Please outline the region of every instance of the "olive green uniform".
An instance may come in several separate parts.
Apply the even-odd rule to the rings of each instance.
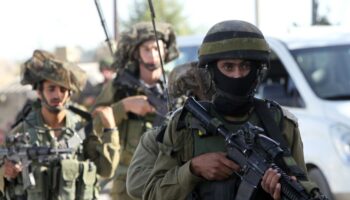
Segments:
[[[129,195],[136,199],[141,199],[144,186],[153,168],[159,152],[158,141],[157,143],[156,138],[162,128],[153,128],[143,134],[137,147],[127,172],[127,180],[126,184],[127,190]]]
[[[24,121],[11,131],[11,134],[28,132],[30,136],[29,144],[37,146],[45,146],[55,148],[73,148],[75,151],[74,155],[70,155],[61,159],[61,161],[55,161],[47,165],[43,165],[38,163],[32,163],[32,167],[36,183],[35,187],[26,190],[27,195],[27,199],[94,199],[98,197],[97,174],[106,177],[113,176],[114,171],[119,159],[119,139],[117,131],[113,131],[105,132],[100,138],[95,134],[90,135],[86,139],[82,140],[84,136],[79,135],[77,132],[83,125],[81,117],[67,110],[65,121],[65,125],[62,129],[59,138],[54,137],[54,132],[44,121],[40,109],[31,111]],[[6,185],[6,193],[11,196],[13,195],[20,196],[24,194],[21,176],[18,176],[15,181],[16,184],[12,184]]]
[[[130,113],[126,113],[123,106],[121,100],[126,97],[126,93],[130,94],[130,96],[139,95],[143,94],[136,91],[121,89],[114,86],[113,81],[108,83],[96,100],[96,106],[103,105],[112,105],[113,111],[120,136],[120,143],[121,147],[120,156],[120,161],[115,174],[112,191],[111,192],[112,199],[132,199],[127,195],[126,186],[126,180],[127,170],[133,155],[141,137],[143,133],[152,127],[152,122],[155,114],[149,114],[144,117],[134,115]]]
[[[162,126],[149,130],[143,135],[135,152],[127,172],[127,190],[129,195],[136,199],[142,199],[142,192],[148,178],[151,173],[159,152],[158,142],[156,141],[156,137],[160,138],[163,136],[167,123],[165,121]],[[189,62],[175,67],[170,73],[168,77],[168,90],[169,98],[174,106],[174,108],[178,108],[182,106],[187,97],[184,95],[192,94],[202,100],[210,100],[213,92],[214,91],[203,88],[207,88],[210,86],[205,85],[203,80],[199,79],[199,77],[203,78],[203,73],[197,66],[197,62]]]
[[[111,193],[113,199],[130,199],[126,192],[126,175],[129,164],[142,134],[148,129],[152,127],[152,123],[155,118],[155,114],[149,114],[143,117],[130,113],[126,113],[123,107],[121,100],[127,96],[144,95],[144,94],[138,91],[133,91],[129,89],[120,88],[120,84],[116,83],[118,78],[118,73],[121,70],[126,70],[138,79],[141,72],[139,68],[144,61],[141,60],[139,48],[144,42],[156,39],[155,37],[152,23],[148,22],[139,22],[134,25],[128,30],[120,34],[117,44],[118,47],[114,57],[115,59],[112,65],[116,70],[117,76],[115,80],[105,86],[101,94],[97,97],[95,107],[102,105],[111,105],[113,110],[120,135],[121,149],[121,160],[116,172],[116,176]],[[179,53],[177,49],[175,32],[169,23],[157,23],[157,39],[161,40],[165,43],[164,49],[165,51],[164,56],[162,56],[164,64],[168,63],[178,57]]]
[[[146,184],[143,199],[165,199],[169,200],[174,199],[179,200],[186,199],[197,186],[208,181],[200,177],[194,175],[190,170],[190,163],[192,158],[198,155],[211,152],[226,152],[223,136],[215,135],[204,137],[198,136],[198,130],[179,126],[179,124],[187,124],[192,122],[191,116],[187,114],[183,121],[179,122],[180,110],[172,116],[166,129],[163,143],[160,147],[161,151],[159,155],[151,175]],[[277,107],[268,107],[272,115],[278,124],[282,123],[282,127],[281,131],[290,148],[292,157],[294,158],[298,166],[302,168],[306,173],[306,168],[303,155],[303,147],[297,123],[295,119],[291,114],[284,110],[283,111]],[[210,114],[223,121],[226,126],[232,131],[236,131],[243,122],[230,123],[225,120],[210,107]],[[254,110],[249,116],[245,116],[250,123],[261,127],[262,124]]]

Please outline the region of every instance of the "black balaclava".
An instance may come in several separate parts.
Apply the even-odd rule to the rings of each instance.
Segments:
[[[230,78],[225,75],[217,68],[217,64],[213,63],[209,68],[212,69],[212,72],[216,89],[216,93],[213,99],[213,101],[215,108],[219,113],[230,116],[243,116],[252,108],[253,104],[253,94],[255,87],[257,83],[258,72],[257,65],[253,65],[249,74],[244,77],[236,78]]]

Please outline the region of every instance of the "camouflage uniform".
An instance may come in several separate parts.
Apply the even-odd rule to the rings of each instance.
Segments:
[[[155,137],[162,137],[166,128],[167,122],[164,122],[162,126],[151,129],[143,134],[134,154],[127,172],[127,190],[129,195],[136,199],[141,199],[144,185],[152,170],[158,155],[159,151],[158,143]],[[173,69],[169,75],[168,82],[169,97],[175,106],[178,107],[182,105],[184,98],[188,95],[193,95],[202,100],[210,100],[213,92],[204,88],[203,81],[199,79],[198,75],[201,70],[197,66],[197,62],[193,62],[177,66]]]
[[[306,172],[306,168],[303,156],[303,147],[297,123],[294,116],[273,102],[254,99],[254,91],[265,71],[264,67],[268,64],[269,48],[263,36],[259,30],[251,24],[241,21],[236,21],[232,20],[219,23],[213,26],[206,35],[199,51],[199,67],[206,69],[209,78],[204,80],[209,85],[214,88],[214,96],[212,102],[206,102],[205,106],[212,117],[221,120],[229,131],[237,131],[244,123],[249,122],[260,127],[264,127],[260,117],[257,112],[254,104],[241,114],[225,114],[226,109],[230,108],[230,104],[234,99],[227,101],[225,106],[220,111],[215,101],[223,93],[225,93],[217,82],[213,68],[217,61],[223,59],[247,59],[256,61],[258,67],[248,73],[253,74],[256,72],[255,80],[250,83],[255,87],[250,86],[244,97],[249,102],[260,101],[264,103],[273,119],[280,129],[280,132],[285,140],[293,158],[295,160],[294,164],[298,166]],[[207,136],[203,136],[203,131],[198,121],[190,114],[180,109],[173,113],[165,130],[164,138],[160,147],[160,152],[153,170],[144,188],[143,199],[177,199],[234,199],[235,195],[240,179],[234,174],[224,181],[209,181],[201,177],[194,175],[190,168],[192,158],[206,153],[215,152],[226,152],[225,143],[223,136],[207,133]],[[271,199],[271,197],[260,188],[257,199]],[[231,116],[231,120],[227,121],[225,116]],[[245,107],[244,103],[237,108]],[[243,97],[237,102],[243,102]],[[250,75],[238,79],[242,80]],[[224,97],[230,96],[230,94],[225,94]],[[244,87],[241,83],[238,87]],[[230,85],[231,88],[236,85]]]
[[[133,89],[120,87],[115,81],[111,81],[104,88],[104,89],[97,98],[95,107],[102,105],[112,105],[115,118],[120,134],[121,150],[121,158],[116,173],[111,194],[113,199],[130,199],[126,192],[126,175],[129,164],[139,141],[143,133],[152,127],[152,122],[155,114],[148,114],[144,117],[125,112],[123,105],[121,101],[126,97],[138,95],[145,95],[141,92]],[[115,62],[113,65],[116,69],[118,78],[118,69],[124,69],[131,73],[138,78],[139,76],[139,61],[135,56],[138,49],[142,43],[154,38],[154,31],[151,23],[145,22],[137,23],[129,30],[121,34],[117,49]],[[178,54],[174,32],[169,24],[162,23],[157,25],[159,39],[163,40],[166,46],[166,53],[163,61],[166,63],[176,58]],[[157,88],[161,88],[158,84]]]
[[[32,162],[31,167],[37,184],[32,188],[24,190],[22,177],[20,176],[6,184],[6,194],[8,198],[17,198],[25,195],[27,199],[95,199],[98,197],[97,176],[100,175],[106,177],[113,176],[119,157],[119,141],[118,132],[114,130],[107,131],[99,138],[95,132],[89,135],[83,135],[77,132],[84,126],[84,120],[78,115],[66,109],[65,122],[63,128],[54,130],[45,123],[40,109],[33,109],[18,126],[11,131],[11,134],[22,133],[29,133],[30,139],[27,144],[35,146],[45,146],[55,148],[73,148],[75,153],[64,156],[59,160],[43,164]],[[83,71],[73,64],[65,63],[57,60],[48,52],[36,50],[31,59],[26,62],[22,68],[22,84],[30,84],[37,88],[41,81],[48,80],[72,91],[81,91],[85,83],[84,77],[86,77]],[[61,135],[58,139],[54,135],[54,131],[60,131]]]

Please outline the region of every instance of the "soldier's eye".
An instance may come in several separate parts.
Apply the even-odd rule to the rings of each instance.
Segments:
[[[49,86],[48,89],[51,93],[52,92],[55,90],[55,86]]]
[[[241,70],[249,70],[251,68],[252,64],[250,61],[246,61],[242,62],[239,66]]]
[[[62,87],[60,87],[60,92],[62,93],[64,93],[68,90],[66,88]]]
[[[232,71],[234,67],[234,64],[230,63],[224,63],[222,67],[224,70],[228,71]]]

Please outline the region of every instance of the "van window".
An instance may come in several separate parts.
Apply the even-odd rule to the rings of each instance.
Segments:
[[[166,65],[166,69],[170,71],[176,66],[179,65],[187,63],[187,62],[198,61],[198,57],[197,53],[199,48],[199,46],[195,45],[191,46],[187,46],[179,47],[179,51],[180,53],[178,58],[171,62]]]
[[[303,100],[292,79],[286,70],[284,65],[273,51],[270,58],[270,70],[260,85],[258,89],[257,97],[272,100],[278,102],[281,106],[296,107],[305,107],[305,104]]]
[[[294,57],[299,66],[314,92],[321,98],[331,100],[349,100],[350,98],[350,52],[350,45],[342,45],[340,46],[332,46],[312,48],[291,51]]]

